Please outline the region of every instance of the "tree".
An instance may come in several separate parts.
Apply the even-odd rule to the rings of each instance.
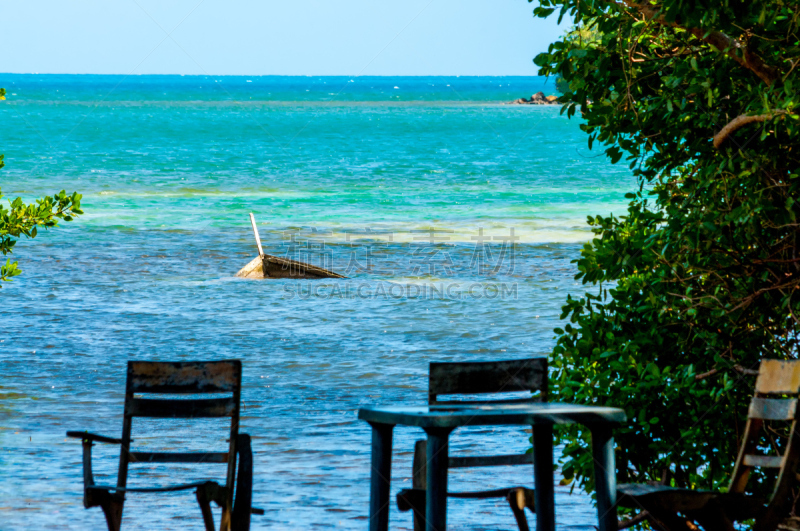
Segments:
[[[724,488],[735,456],[760,358],[797,358],[800,272],[797,248],[800,229],[800,129],[797,115],[800,55],[800,6],[778,1],[753,0],[713,3],[673,0],[598,0],[539,0],[535,16],[569,18],[576,28],[535,58],[541,74],[561,76],[567,89],[559,99],[567,116],[580,115],[590,150],[600,144],[612,163],[627,162],[640,185],[627,196],[630,201],[625,215],[589,217],[594,237],[582,250],[575,276],[591,287],[584,297],[567,299],[552,356],[554,392],[562,399],[578,403],[612,405],[625,408],[629,421],[616,432],[619,481],[661,481],[690,488]],[[592,489],[588,434],[568,427],[560,432],[565,444],[564,481],[575,479],[588,490]]]
[[[76,193],[68,195],[63,190],[53,196],[46,196],[36,200],[35,204],[25,204],[19,197],[9,202],[8,209],[0,203],[0,251],[4,255],[10,254],[18,239],[23,235],[29,238],[34,238],[37,234],[38,227],[48,228],[57,226],[58,220],[71,221],[73,217],[83,213],[80,207],[81,195]],[[0,266],[0,282],[7,281],[21,273],[17,262],[12,262],[6,258],[6,263]],[[0,101],[5,99],[5,90],[0,88]],[[3,155],[0,155],[0,169],[4,167]],[[4,198],[0,188],[0,199]]]

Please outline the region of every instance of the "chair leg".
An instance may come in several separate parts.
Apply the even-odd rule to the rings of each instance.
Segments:
[[[206,531],[215,531],[213,514],[211,510],[210,500],[207,495],[206,489],[198,488],[196,492],[196,497],[201,510]]]
[[[228,506],[223,506],[222,511],[220,522],[220,531],[230,531],[231,527],[231,510]]]
[[[101,501],[100,506],[104,513],[107,525],[109,531],[120,531],[124,501],[124,497],[116,495],[109,494]]]
[[[234,504],[231,519],[231,531],[249,531],[250,527],[252,503],[253,463],[250,435],[239,433],[238,438],[237,451],[239,455]]]
[[[512,489],[507,496],[507,500],[511,509],[520,531],[529,531],[528,523],[524,511],[524,493],[519,492],[521,489]],[[522,494],[523,502],[521,505],[519,502],[519,494]]]
[[[426,491],[421,489],[404,489],[397,494],[397,505],[399,510],[404,512],[411,510],[413,513],[414,531],[425,531],[426,498]]]
[[[523,487],[519,487],[509,491],[506,498],[514,516],[520,531],[529,531],[529,528],[526,516],[524,512],[526,506],[531,512],[535,512],[534,495],[534,491]]]
[[[424,493],[427,487],[427,440],[423,439],[415,442],[415,448],[412,469],[412,485],[413,489],[419,489]],[[426,507],[424,495],[421,499],[417,498],[412,505],[413,519],[413,527],[414,531],[425,531],[426,526],[425,521]]]

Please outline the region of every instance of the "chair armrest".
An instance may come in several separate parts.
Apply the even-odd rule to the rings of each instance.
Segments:
[[[98,442],[108,443],[113,444],[121,444],[123,440],[104,436],[95,434],[84,431],[67,431],[66,436],[72,438],[77,438],[85,441]]]
[[[93,442],[101,442],[115,444],[121,444],[123,440],[103,436],[83,431],[67,431],[67,437],[81,439],[82,444],[83,456],[82,460],[83,466],[84,494],[84,504],[85,508],[89,508],[107,503],[109,494],[107,490],[89,488],[95,485],[93,476],[92,465],[92,450]]]

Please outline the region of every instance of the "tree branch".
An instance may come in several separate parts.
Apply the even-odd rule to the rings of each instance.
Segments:
[[[660,7],[644,2],[638,3],[631,0],[622,0],[624,5],[641,13],[646,20],[655,22],[665,26],[683,29],[689,32],[697,38],[719,50],[745,68],[751,71],[770,87],[779,76],[778,69],[767,64],[757,55],[744,46],[737,40],[726,35],[719,31],[709,31],[698,28],[682,27],[678,21],[670,22],[660,15]],[[736,53],[737,49],[742,51],[741,56]]]
[[[784,110],[775,112],[776,113],[757,115],[741,115],[733,119],[720,130],[713,138],[713,145],[718,150],[728,137],[734,132],[742,127],[751,123],[757,123],[764,122],[778,115],[785,114]]]
[[[758,370],[752,369],[748,369],[739,364],[732,366],[735,371],[743,375],[758,375]],[[718,373],[721,369],[713,369],[706,372],[695,375],[695,380],[702,380],[714,375]]]
[[[745,375],[756,376],[760,373],[757,369],[747,369],[739,364],[735,364],[737,365],[734,365],[734,369],[741,374]]]
[[[648,511],[643,511],[631,518],[621,521],[618,525],[618,529],[621,530],[629,528],[637,524],[646,519],[649,515]]]
[[[715,374],[720,371],[717,369],[712,369],[712,370],[702,373],[695,375],[695,380],[702,380],[714,375]]]

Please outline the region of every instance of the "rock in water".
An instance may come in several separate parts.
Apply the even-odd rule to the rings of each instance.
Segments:
[[[506,102],[506,104],[517,104],[540,105],[557,104],[557,96],[551,95],[546,97],[543,92],[540,91],[532,95],[530,99],[522,98],[509,102]]]

